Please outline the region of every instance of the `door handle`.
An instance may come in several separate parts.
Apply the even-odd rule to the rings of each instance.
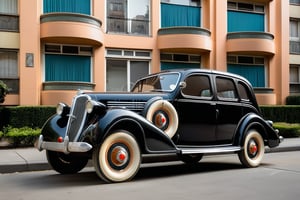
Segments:
[[[218,119],[219,115],[219,109],[216,109],[216,119]]]

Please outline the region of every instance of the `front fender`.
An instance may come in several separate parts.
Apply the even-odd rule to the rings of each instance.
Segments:
[[[63,137],[65,136],[68,119],[68,117],[62,117],[58,115],[53,115],[47,120],[43,126],[41,131],[41,135],[43,135],[44,140],[47,141],[54,141],[56,142],[58,137]]]
[[[243,146],[244,139],[249,129],[256,129],[262,136],[268,146],[273,147],[278,146],[280,142],[279,136],[277,131],[265,120],[261,117],[258,115],[254,113],[249,113],[241,120],[236,130],[236,133],[234,139],[234,145],[239,146]]]
[[[110,109],[98,120],[97,125],[93,131],[93,137],[96,144],[101,144],[107,135],[111,134],[113,131],[122,129],[128,131],[135,136],[141,148],[144,153],[174,152],[176,151],[176,147],[172,140],[161,130],[155,126],[149,121],[142,116],[132,111],[124,109],[117,109]]]

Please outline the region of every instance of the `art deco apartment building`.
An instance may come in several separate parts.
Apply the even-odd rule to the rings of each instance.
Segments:
[[[290,86],[290,93],[291,95],[295,94],[299,95],[300,93],[300,0],[290,0],[290,52],[290,59],[289,64],[290,62],[290,76],[289,74],[290,80],[289,82]]]
[[[300,35],[300,22],[299,1],[292,0],[228,0],[0,0],[0,79],[6,82],[11,89],[10,93],[6,98],[4,105],[54,105],[61,100],[69,104],[78,89],[86,91],[128,91],[132,85],[138,78],[147,74],[167,69],[182,68],[202,68],[232,72],[246,77],[252,84],[260,104],[284,104],[287,96],[300,93]]]

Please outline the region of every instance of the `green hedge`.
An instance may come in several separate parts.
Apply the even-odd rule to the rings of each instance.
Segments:
[[[294,96],[288,96],[286,99],[286,104],[289,105],[300,105],[300,95],[296,95]]]
[[[296,124],[291,124],[283,122],[277,122],[273,124],[274,128],[278,129],[281,136],[285,137],[283,138],[288,138],[299,137],[300,135],[300,123]]]
[[[296,123],[300,123],[300,106],[294,105],[286,105],[284,106],[262,106],[260,107],[263,115],[265,119],[267,119],[271,120],[275,122],[279,122]]]
[[[55,114],[55,107],[51,106],[15,106],[13,107],[0,107],[0,130],[2,130],[4,126],[5,127],[11,126],[12,127],[17,128],[26,127],[37,128],[41,128],[47,119],[54,114]]]
[[[34,146],[34,144],[41,132],[41,129],[39,128],[21,127],[23,128],[15,128],[8,126],[10,127],[6,127],[1,131],[0,132],[0,138],[2,138],[2,140],[7,140],[7,141],[9,144],[9,146],[15,147]]]

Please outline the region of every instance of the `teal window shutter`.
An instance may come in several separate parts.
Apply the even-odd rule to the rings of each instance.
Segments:
[[[232,32],[251,31],[264,32],[265,30],[265,25],[264,14],[262,13],[255,13],[236,11],[228,11],[228,32]]]
[[[69,81],[86,82],[90,82],[91,80],[90,76],[91,72],[91,57],[87,56],[78,56],[62,55],[46,54],[45,57],[45,81]]]
[[[43,9],[44,13],[59,12],[80,13],[81,14],[83,14],[90,15],[91,5],[90,0],[43,0]]]
[[[227,66],[228,72],[229,72],[237,74],[242,76],[246,78],[251,83],[253,87],[265,87],[265,73],[264,66],[262,65],[251,65],[251,66],[236,64],[230,64]]]
[[[168,27],[185,26],[189,26],[200,27],[200,23],[201,9],[200,7],[196,7],[180,5],[171,4],[161,3],[161,27]]]

